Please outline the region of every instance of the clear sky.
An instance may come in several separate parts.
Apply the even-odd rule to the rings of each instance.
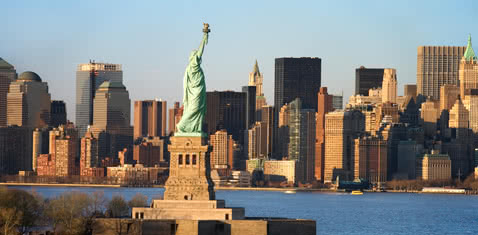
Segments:
[[[442,1],[438,0],[424,1],[346,1],[245,1],[121,1],[98,0],[64,1],[15,0],[1,2],[0,56],[15,66],[18,73],[30,70],[39,74],[49,85],[52,98],[66,100],[69,120],[75,120],[75,73],[77,65],[93,59],[97,61],[122,64],[124,72],[124,83],[129,91],[131,100],[162,98],[171,104],[182,99],[182,79],[190,51],[198,47],[202,34],[202,22],[209,22],[211,29],[210,38],[202,60],[208,90],[240,90],[242,85],[246,85],[255,60],[258,60],[260,69],[264,74],[264,90],[269,104],[273,104],[274,72],[274,57],[322,57],[322,84],[335,93],[344,92],[344,103],[354,91],[355,69],[360,66],[396,68],[400,95],[404,84],[416,83],[416,50],[419,45],[447,45],[466,46],[468,33],[478,39],[478,1],[470,0]]]

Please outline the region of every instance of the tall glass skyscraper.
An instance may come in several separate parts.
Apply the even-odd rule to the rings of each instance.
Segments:
[[[123,79],[123,74],[121,65],[117,64],[97,63],[91,61],[86,64],[79,64],[76,75],[76,125],[79,131],[80,137],[84,136],[88,126],[93,124],[93,100],[94,100],[96,91],[104,81],[118,82],[122,83]]]

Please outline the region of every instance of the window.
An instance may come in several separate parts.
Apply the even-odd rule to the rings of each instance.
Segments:
[[[183,156],[184,155],[180,154],[178,156],[178,165],[182,165],[183,163]]]
[[[197,157],[194,153],[192,156],[192,164],[195,165],[197,164]]]
[[[229,220],[229,214],[226,214],[225,216],[225,220]]]
[[[143,219],[144,219],[144,212],[141,212],[140,214],[140,218]]]
[[[139,218],[139,213],[137,211],[135,214],[135,218],[139,219],[137,218]]]
[[[186,154],[186,165],[190,165],[190,155],[188,154]]]

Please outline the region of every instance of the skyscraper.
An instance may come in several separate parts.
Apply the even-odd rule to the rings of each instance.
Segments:
[[[0,127],[8,126],[7,125],[7,94],[9,89],[10,83],[14,81],[16,78],[16,71],[13,66],[1,58],[0,59]]]
[[[364,66],[360,66],[362,67],[356,69],[355,88],[355,95],[357,95],[368,96],[369,92],[370,89],[375,88],[381,88],[384,74],[384,69],[382,68],[365,68]]]
[[[256,88],[256,92],[255,99],[256,103],[255,106],[257,110],[260,110],[263,106],[267,104],[264,96],[263,89],[263,74],[260,72],[257,61],[256,59],[253,69],[253,70],[249,75],[249,81],[248,85],[251,86],[255,86]]]
[[[478,89],[478,59],[475,54],[472,47],[471,36],[469,36],[467,46],[463,57],[460,62],[459,68],[460,96],[462,100],[467,100],[466,103],[469,103],[467,98],[470,94],[470,89]]]
[[[273,148],[273,136],[275,131],[273,127],[274,123],[274,110],[273,106],[268,105],[264,105],[261,109],[261,123],[264,123],[266,127],[267,131],[267,148],[266,155],[269,159],[271,157]]]
[[[310,109],[317,110],[317,96],[321,83],[321,58],[300,57],[302,58],[275,58],[275,73],[274,106],[278,108],[282,107],[284,104],[292,102],[295,98],[300,98],[302,102],[302,107],[305,109]]]
[[[246,109],[247,93],[243,92],[225,91],[214,91],[212,92],[207,92],[207,101],[206,122],[208,134],[213,134],[219,130],[225,129],[233,138],[235,140],[242,145],[245,142],[243,137],[247,129],[246,124]]]
[[[91,128],[94,136],[98,139],[99,147],[99,156],[101,159],[108,157],[115,159],[120,151],[127,147],[131,146],[133,142],[133,129],[130,125],[130,103],[129,94],[124,85],[120,82],[114,82],[106,81],[98,88],[94,101],[94,115],[93,125]]]
[[[337,176],[340,176],[340,179],[345,180],[350,180],[353,178],[354,170],[354,139],[358,137],[364,131],[365,125],[365,117],[359,110],[349,110],[345,111],[336,111],[325,114],[325,150],[324,173],[324,183],[335,181]]]
[[[315,139],[316,135],[315,130],[316,125],[315,120],[315,110],[309,109],[302,109],[301,100],[298,98],[290,103],[289,120],[289,137],[290,139],[288,149],[288,160],[297,160],[298,168],[297,176],[299,180],[309,182],[313,181],[315,177],[314,171],[315,153]]]
[[[382,103],[390,102],[392,103],[396,103],[397,101],[397,81],[396,70],[394,69],[390,69],[386,68],[388,69],[384,69],[384,74],[382,86]]]
[[[76,74],[76,124],[81,138],[86,131],[88,126],[93,124],[93,117],[94,103],[93,101],[96,95],[96,92],[100,85],[105,81],[118,82],[123,83],[123,73],[121,69],[121,65],[117,64],[98,63],[89,61],[90,63],[79,65]]]
[[[7,98],[7,125],[15,125],[33,128],[41,128],[49,125],[50,121],[51,97],[48,91],[48,86],[46,82],[42,82],[41,78],[35,72],[25,72],[20,75],[16,81],[11,82]]]
[[[323,181],[324,160],[325,148],[325,115],[333,110],[332,103],[332,96],[327,93],[327,87],[321,87],[318,96],[318,110],[316,116],[316,141],[315,146],[316,144],[315,167],[315,178],[320,181]]]
[[[440,87],[446,84],[458,85],[458,73],[460,61],[467,47],[449,46],[419,46],[417,50],[417,93],[426,97],[430,97],[433,99],[440,99]]]
[[[250,86],[243,86],[241,91],[246,93],[246,128],[250,128],[255,123],[256,119],[256,89],[257,87],[248,85]]]
[[[158,100],[146,100],[142,101],[134,101],[134,140],[140,137],[155,136],[166,136],[166,119],[167,101]]]

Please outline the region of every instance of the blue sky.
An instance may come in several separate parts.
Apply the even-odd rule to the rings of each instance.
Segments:
[[[161,98],[171,104],[182,99],[182,79],[190,51],[198,47],[201,37],[202,22],[210,23],[212,32],[203,59],[207,90],[240,90],[240,86],[247,85],[248,75],[256,58],[264,75],[264,90],[269,104],[273,104],[274,74],[274,57],[322,57],[322,84],[337,94],[343,91],[345,101],[354,91],[355,68],[360,66],[396,68],[400,95],[404,84],[416,83],[416,52],[419,45],[451,45],[464,46],[469,34],[478,38],[478,1],[460,1],[287,1],[105,1],[25,1],[2,1],[0,19],[3,24],[0,28],[0,56],[15,66],[18,73],[30,70],[39,74],[49,85],[52,98],[67,101],[68,119],[74,120],[75,102],[75,73],[77,65],[93,59],[99,62],[118,63],[123,65],[125,84],[130,93],[131,100]]]

